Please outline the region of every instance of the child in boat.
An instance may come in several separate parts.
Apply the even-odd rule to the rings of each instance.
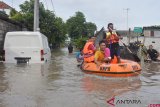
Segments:
[[[82,62],[83,60],[83,56],[82,49],[80,49],[79,52],[77,52],[76,56],[77,62]]]
[[[97,51],[96,52],[94,57],[95,57],[94,61],[98,66],[102,64],[104,62],[108,62],[106,63],[110,62],[111,58],[110,57],[110,50],[107,48],[106,47],[105,40],[104,42],[103,40],[99,42],[99,48],[101,48]]]

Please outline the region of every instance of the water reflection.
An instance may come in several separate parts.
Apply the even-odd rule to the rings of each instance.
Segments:
[[[158,63],[147,63],[142,67],[146,68],[142,70],[142,75],[141,76],[143,79],[142,78],[143,82],[147,83],[147,85],[152,85],[156,83],[159,83],[160,79],[159,77],[160,75],[160,67]]]
[[[39,91],[42,91],[45,83],[44,78],[45,80],[44,76],[45,78],[48,74],[46,69],[48,69],[47,65],[44,66],[43,64],[34,64],[30,65],[22,64],[17,65],[15,64],[4,64],[4,69],[0,69],[4,71],[1,71],[2,74],[3,72],[3,77],[0,78],[3,79],[4,77],[4,81],[7,81],[7,85],[6,83],[4,84],[8,87],[4,89],[2,94],[1,96],[3,100],[2,99],[2,104],[4,104],[8,107],[21,107],[28,106],[32,105],[33,106],[39,103],[34,104],[36,103],[32,100],[34,99],[37,101],[39,101],[41,98],[37,95],[35,94]],[[7,72],[4,72],[5,71]]]
[[[139,77],[122,78],[99,78],[88,76],[82,79],[83,83],[83,85],[82,85],[85,91],[89,93],[95,94],[95,93],[99,95],[103,95],[106,98],[110,98],[114,96],[118,96],[122,94],[124,94],[130,91],[135,91],[141,87],[141,81]]]
[[[0,66],[0,107],[5,107],[5,104],[4,106],[3,101],[4,101],[2,95],[8,87],[8,83],[5,79],[5,72],[7,71],[3,70],[6,68],[4,66]],[[2,64],[2,63],[1,62],[1,64]]]
[[[0,92],[4,92],[8,86],[7,80],[6,82],[5,79],[5,75],[4,77],[5,73],[4,67],[5,68],[4,66],[0,66]]]

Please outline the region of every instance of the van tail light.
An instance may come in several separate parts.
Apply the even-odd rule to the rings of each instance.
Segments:
[[[5,50],[3,50],[2,56],[2,60],[5,61]]]
[[[40,51],[41,57],[41,61],[44,61],[44,50],[42,50]]]

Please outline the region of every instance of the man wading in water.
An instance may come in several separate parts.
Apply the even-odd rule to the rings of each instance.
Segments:
[[[73,51],[73,47],[71,43],[68,45],[68,49],[69,53],[72,53]]]

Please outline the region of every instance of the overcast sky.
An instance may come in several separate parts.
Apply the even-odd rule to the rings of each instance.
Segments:
[[[123,30],[127,29],[127,13],[126,9],[129,8],[128,15],[128,26],[132,28],[132,29],[135,27],[139,27],[155,25],[160,25],[160,15],[158,11],[160,10],[160,0],[52,0],[54,6],[52,6],[52,4],[51,0],[39,0],[44,3],[45,8],[47,8],[52,11],[55,10],[56,15],[60,17],[65,21],[69,18],[69,17],[74,15],[76,11],[80,11],[84,13],[87,22],[92,22],[96,24],[98,28],[98,30],[102,27],[104,26],[106,29],[107,24],[110,22],[114,23],[114,25],[117,30],[119,29]],[[19,4],[21,4],[26,0],[2,0],[5,2],[11,6],[12,6],[18,10],[19,10]]]

